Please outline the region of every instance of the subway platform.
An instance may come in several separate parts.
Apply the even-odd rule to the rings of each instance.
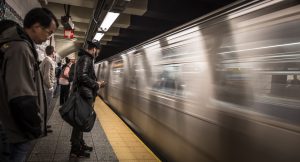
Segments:
[[[69,158],[70,148],[71,148],[70,139],[72,127],[67,123],[62,120],[58,111],[58,102],[56,99],[56,104],[52,115],[48,123],[53,127],[50,128],[54,131],[48,134],[48,136],[37,140],[30,155],[27,160],[27,162],[71,162],[75,161],[82,162],[118,162],[116,161],[125,162],[155,162],[160,161],[151,151],[127,126],[100,98],[97,97],[94,108],[97,114],[97,118],[94,127],[90,133],[84,133],[84,141],[95,149],[91,153],[90,158]]]

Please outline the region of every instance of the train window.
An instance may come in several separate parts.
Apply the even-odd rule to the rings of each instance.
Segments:
[[[143,58],[141,54],[136,53],[135,55],[132,55],[131,60],[132,58],[132,63],[133,64],[129,65],[131,70],[130,69],[129,86],[130,88],[135,89],[144,90],[146,80],[144,79],[148,78],[145,76],[145,71],[143,65],[144,65]]]
[[[260,78],[264,78],[268,77],[270,79],[266,79],[269,81],[266,84],[266,86],[268,86],[267,91],[263,92],[263,94],[270,96],[283,98],[298,99],[300,98],[299,94],[300,90],[300,80],[298,79],[299,75],[294,74],[292,75],[288,75],[288,71],[287,71],[276,72],[282,74],[270,74]]]
[[[120,85],[122,83],[123,79],[123,75],[124,67],[123,60],[120,60],[112,62],[112,67],[111,78],[112,84],[116,86],[116,85]]]
[[[300,79],[299,81],[300,75],[288,75],[287,77],[287,81],[289,85],[300,85]]]
[[[157,75],[156,79],[152,87],[153,90],[168,94],[172,95],[181,96],[183,91],[183,84],[180,78],[180,73],[181,73],[180,69],[180,65],[172,64],[174,65],[165,65],[157,67],[156,75]]]
[[[241,105],[247,105],[251,104],[252,98],[252,91],[250,88],[248,80],[249,79],[247,75],[247,69],[240,68],[238,67],[234,68],[230,67],[232,68],[225,68],[219,71],[218,72],[218,77],[215,81],[216,87],[217,85],[216,92],[216,97],[217,99],[236,104]]]

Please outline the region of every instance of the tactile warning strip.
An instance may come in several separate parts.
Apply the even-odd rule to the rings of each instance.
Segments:
[[[100,98],[97,98],[94,106],[97,116],[110,143],[119,161],[124,162],[128,161],[133,162],[154,162],[161,161],[153,153],[130,129]]]

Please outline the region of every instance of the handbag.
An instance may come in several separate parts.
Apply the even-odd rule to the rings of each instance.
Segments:
[[[80,131],[85,132],[90,132],[92,129],[95,122],[96,116],[96,114],[92,106],[87,103],[80,95],[77,91],[71,94],[65,103],[59,110],[59,112],[64,121],[68,123],[72,126],[80,129]]]
[[[82,98],[80,94],[78,92],[74,95],[76,95],[75,108],[74,114],[75,120],[76,125],[80,128],[81,131],[86,132],[90,132],[92,129],[94,125],[96,117],[96,114],[92,106],[93,105],[88,104],[88,102]]]

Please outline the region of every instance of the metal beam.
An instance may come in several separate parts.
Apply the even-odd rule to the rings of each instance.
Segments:
[[[48,2],[62,4],[67,4],[75,6],[90,8],[93,8],[94,6],[95,1],[93,0],[48,0]]]
[[[73,21],[76,22],[82,22],[89,23],[90,17],[91,19],[92,12],[93,11],[89,8],[75,6],[71,6],[70,12],[70,16],[71,16]],[[58,19],[59,18],[62,16],[66,15],[65,13],[63,4],[52,3],[48,3],[50,4],[46,5],[46,8],[50,9],[55,15]]]
[[[132,15],[136,15],[140,16],[144,15],[147,10],[148,2],[148,0],[131,0],[131,2],[129,3],[127,7],[123,12],[123,13]]]

